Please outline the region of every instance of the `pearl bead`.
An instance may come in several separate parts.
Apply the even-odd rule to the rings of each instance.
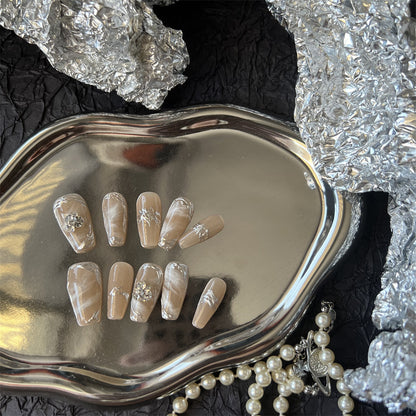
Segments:
[[[289,387],[292,392],[292,393],[299,394],[303,391],[304,387],[304,382],[298,377],[292,377],[288,382]]]
[[[272,372],[272,377],[274,382],[280,384],[284,383],[287,379],[287,373],[285,369],[282,369]]]
[[[188,408],[188,404],[186,398],[182,397],[179,397],[175,398],[172,405],[173,407],[174,412],[178,413],[179,414],[185,413]]]
[[[290,361],[294,359],[295,357],[295,350],[293,346],[286,344],[280,348],[280,355],[282,359],[286,361]]]
[[[324,312],[323,312],[316,314],[315,321],[316,325],[320,328],[328,328],[331,324],[331,318],[329,314]]]
[[[314,340],[315,344],[319,347],[324,347],[328,345],[330,341],[330,338],[327,332],[319,330],[319,331],[316,332],[314,336]]]
[[[260,385],[261,387],[265,387],[269,386],[272,380],[272,379],[271,375],[267,372],[262,372],[264,373],[260,373],[256,374],[256,383]]]
[[[333,363],[328,366],[328,375],[333,379],[338,380],[342,378],[343,376],[344,371],[342,366],[340,364],[336,363]]]
[[[220,383],[226,386],[228,386],[232,384],[234,380],[234,375],[232,371],[230,370],[222,370],[219,375],[219,379]]]
[[[273,407],[276,412],[282,414],[286,412],[289,408],[289,404],[288,400],[284,397],[278,396],[273,402]]]
[[[338,400],[338,406],[340,410],[344,413],[347,412],[351,412],[354,408],[354,403],[350,396],[343,395],[345,396],[341,396]]]
[[[265,362],[264,361],[260,361],[256,363],[255,364],[253,368],[253,369],[256,374],[261,373],[267,371],[267,366]]]
[[[335,359],[335,355],[332,350],[331,350],[327,348],[323,348],[319,353],[319,359],[322,363],[327,364],[331,364],[333,363]]]
[[[201,378],[201,386],[206,390],[210,390],[214,388],[216,384],[216,380],[214,376],[211,374],[207,374]]]
[[[343,379],[341,379],[337,381],[336,386],[339,393],[344,394],[349,394],[351,391],[348,387]]]
[[[256,400],[260,400],[263,396],[264,392],[262,387],[256,383],[254,383],[249,386],[248,391],[249,397]]]
[[[267,368],[271,371],[275,371],[281,369],[282,367],[282,360],[277,356],[270,356],[267,360],[266,364]]]
[[[261,410],[261,404],[258,400],[250,399],[246,402],[246,408],[247,412],[251,415],[258,415]]]
[[[236,372],[237,376],[240,380],[248,380],[251,376],[252,371],[250,367],[247,365],[243,365],[238,367]]]
[[[286,397],[290,396],[292,392],[288,384],[286,383],[282,384],[278,384],[278,391],[280,395]]]
[[[192,383],[185,387],[185,394],[187,398],[191,399],[195,399],[199,397],[201,391],[199,385],[196,384],[196,383]]]

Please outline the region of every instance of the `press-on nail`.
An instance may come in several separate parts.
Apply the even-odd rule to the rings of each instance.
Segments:
[[[168,320],[176,320],[180,314],[187,290],[189,276],[187,265],[176,262],[170,262],[165,268],[163,288],[162,291],[161,302],[162,318]]]
[[[165,250],[169,250],[174,247],[177,241],[182,235],[191,221],[194,210],[192,202],[186,198],[180,197],[174,200],[170,206],[163,224],[158,245]]]
[[[197,223],[190,231],[180,238],[179,245],[182,249],[190,247],[194,245],[202,242],[214,236],[220,232],[224,227],[224,221],[221,215],[214,215],[205,218]]]
[[[53,209],[55,217],[63,233],[76,253],[86,253],[95,247],[95,238],[90,213],[87,205],[85,201],[80,195],[74,193],[65,195],[59,198],[54,202]]]
[[[123,195],[116,192],[112,192],[105,195],[102,202],[102,207],[103,219],[109,245],[113,247],[123,246],[125,244],[127,228],[127,203]]]
[[[83,326],[89,325],[95,322],[100,322],[101,318],[102,298],[102,279],[100,270],[97,264],[90,262],[80,262],[69,267],[67,277],[67,289],[75,315],[78,325]]]
[[[131,294],[134,276],[134,271],[132,266],[125,262],[117,262],[112,265],[110,270],[108,284],[107,311],[107,318],[113,320],[119,320],[123,318],[127,308]]]
[[[218,278],[212,278],[207,284],[201,296],[199,301],[193,318],[192,325],[199,329],[203,329],[216,311],[222,301],[226,291],[226,283],[222,279]]]
[[[137,322],[147,322],[148,319],[157,301],[162,287],[163,279],[163,272],[159,265],[149,263],[145,263],[140,268],[137,274],[133,288],[131,304],[130,319]]]
[[[161,201],[159,195],[153,192],[144,192],[138,196],[136,207],[137,209],[137,222],[140,240],[142,247],[151,249],[157,246],[159,240],[161,224]]]

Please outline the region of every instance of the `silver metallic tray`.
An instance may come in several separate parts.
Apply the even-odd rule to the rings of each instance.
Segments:
[[[206,106],[150,116],[136,116],[101,114],[75,116],[56,123],[42,130],[20,148],[0,173],[0,388],[62,393],[81,400],[105,405],[126,404],[165,395],[204,373],[257,358],[281,343],[302,316],[315,289],[349,242],[355,230],[355,209],[317,176],[305,147],[288,127],[269,118],[246,110],[223,106]],[[105,293],[109,269],[115,261],[128,261],[137,270],[143,262],[153,262],[164,266],[173,259],[189,264],[191,278],[183,310],[177,321],[163,321],[158,305],[145,325],[131,322],[127,316],[121,321],[106,320],[105,301],[102,323],[80,328],[76,323],[66,290],[66,272],[71,263],[94,260],[102,269]],[[219,235],[197,246],[184,250],[176,248],[167,253],[160,249],[146,250],[140,247],[135,221],[135,200],[142,191],[156,191],[161,196],[164,215],[175,196],[186,196],[195,203],[194,221],[219,212],[225,219],[225,228]],[[59,230],[52,213],[53,200],[71,191],[81,194],[89,204],[97,239],[97,247],[88,254],[75,254]],[[107,245],[100,206],[103,195],[111,191],[119,191],[126,197],[129,207],[128,243],[119,249]],[[208,279],[214,276],[224,277],[228,286],[226,297],[213,319],[202,331],[192,328],[191,321],[200,294]]]

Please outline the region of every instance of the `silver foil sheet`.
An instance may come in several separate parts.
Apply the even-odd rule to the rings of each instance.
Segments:
[[[46,55],[51,64],[58,70],[78,80],[95,86],[107,92],[115,90],[125,100],[140,102],[150,109],[156,109],[161,105],[169,90],[186,79],[182,73],[190,60],[180,31],[166,28],[156,16],[151,7],[144,2],[131,0],[86,0],[81,2],[73,0],[26,0],[18,1],[0,0],[0,24],[6,28],[13,30],[20,36],[37,45]]]
[[[382,289],[377,298],[373,315],[374,324],[382,331],[370,345],[367,368],[346,371],[346,379],[355,396],[363,400],[383,401],[390,411],[398,411],[407,407],[416,409],[416,185],[415,44],[415,22],[410,18],[407,0],[377,0],[372,2],[357,0],[289,0],[268,0],[269,8],[276,18],[293,34],[297,49],[299,73],[295,118],[301,134],[311,153],[316,167],[325,179],[339,190],[351,192],[386,191],[392,196],[389,207],[393,234],[382,279]]]

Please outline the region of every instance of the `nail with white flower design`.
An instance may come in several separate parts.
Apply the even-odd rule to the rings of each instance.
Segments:
[[[137,225],[141,244],[143,248],[151,249],[156,247],[159,241],[161,225],[161,201],[159,195],[153,192],[144,192],[139,195],[136,205],[137,213]]]
[[[195,224],[191,230],[180,238],[179,242],[179,246],[183,249],[187,248],[207,240],[207,239],[211,238],[220,232],[224,227],[224,218],[220,215],[214,215],[207,217]]]
[[[224,297],[226,290],[226,284],[223,279],[217,278],[212,278],[207,284],[204,289],[202,293],[199,301],[193,318],[192,325],[197,328],[200,329],[204,328],[216,311],[221,303]]]
[[[130,316],[130,320],[137,322],[147,322],[160,294],[163,282],[163,272],[160,266],[152,263],[144,263],[140,268],[137,274],[132,293]]]

